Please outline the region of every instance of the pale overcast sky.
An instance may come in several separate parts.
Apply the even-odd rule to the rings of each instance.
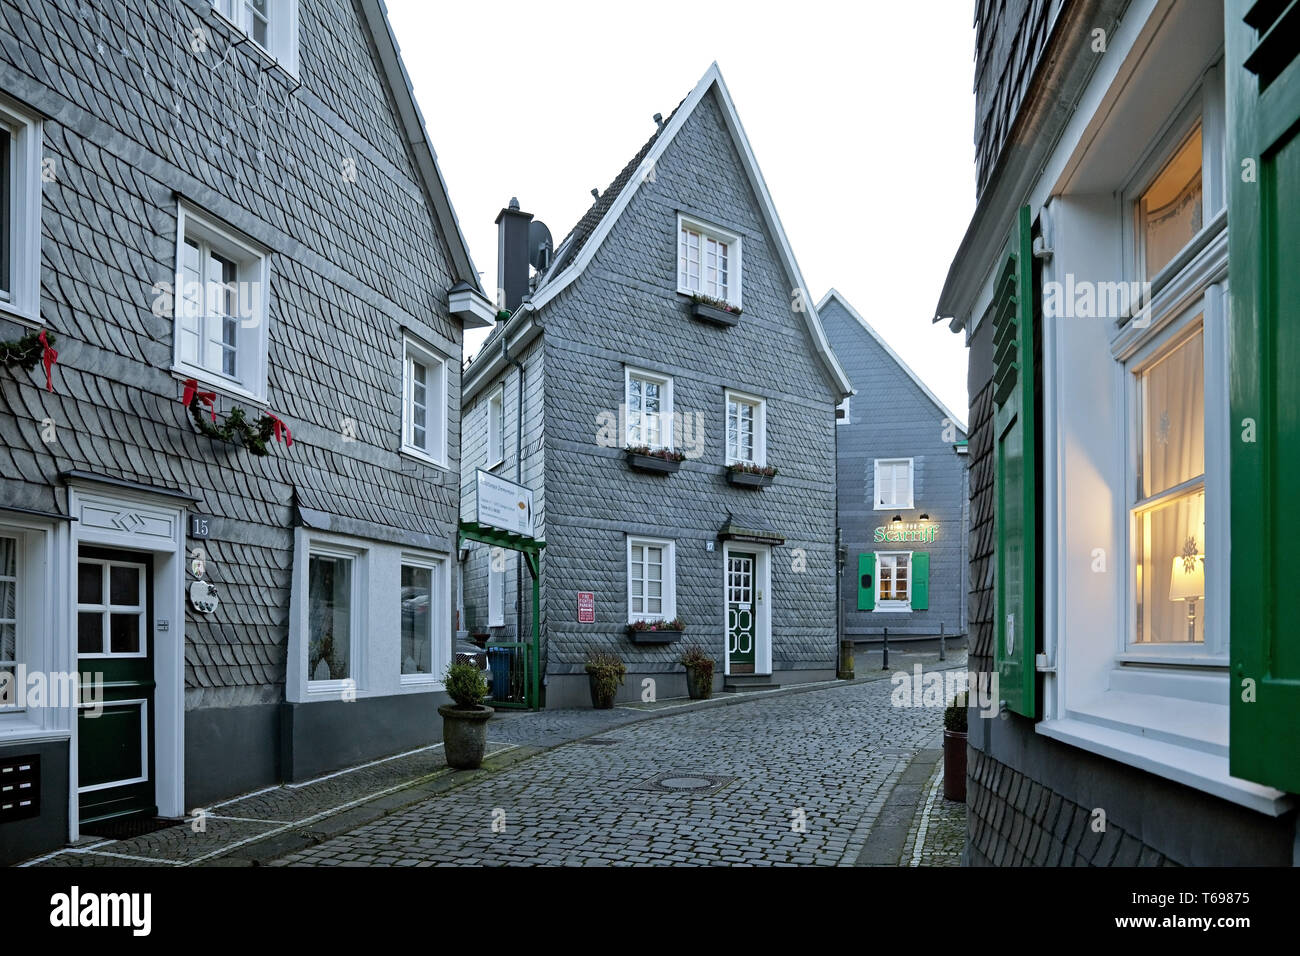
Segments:
[[[486,289],[496,287],[496,215],[512,196],[549,227],[557,244],[591,204],[591,188],[604,188],[653,133],[655,112],[667,115],[717,60],[815,302],[833,285],[963,421],[967,415],[965,350],[960,336],[930,322],[944,276],[974,207],[973,122],[973,0],[702,3],[627,4],[490,0],[457,3],[387,0],[389,15],[455,207]],[[467,336],[467,356],[478,349],[485,332]],[[869,394],[868,383],[854,382],[860,394]]]

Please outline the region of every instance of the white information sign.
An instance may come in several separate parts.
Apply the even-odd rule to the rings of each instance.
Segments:
[[[534,538],[533,501],[532,490],[479,469],[477,473],[476,520],[478,524]]]

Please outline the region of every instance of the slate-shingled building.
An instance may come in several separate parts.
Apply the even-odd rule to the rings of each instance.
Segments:
[[[1291,603],[1298,467],[1296,344],[1297,171],[1300,167],[1300,45],[1282,3],[980,0],[977,13],[977,208],[947,277],[936,312],[969,342],[972,668],[997,674],[1003,719],[970,717],[967,862],[979,865],[1290,865],[1300,862],[1296,793],[1300,793],[1300,635]]]
[[[102,672],[110,683],[99,717],[19,696],[0,712],[0,769],[33,785],[28,802],[5,795],[0,813],[0,862],[64,843],[105,818],[155,814],[176,818],[221,797],[436,740],[441,671],[451,656],[462,329],[491,318],[379,0],[156,0],[129,5],[3,1],[0,155],[5,180],[0,340],[18,341],[44,330],[58,353],[49,391],[37,348],[35,369],[7,361],[0,378],[0,668],[16,675]],[[268,454],[202,433],[181,399],[189,394],[207,425],[227,426],[237,405],[262,427]]]
[[[547,707],[585,705],[590,701],[583,661],[589,648],[615,651],[630,671],[620,699],[640,699],[649,677],[659,698],[685,694],[685,674],[676,660],[684,645],[699,644],[717,660],[716,682],[734,687],[831,678],[836,670],[834,409],[851,388],[831,353],[721,75],[714,65],[556,248],[554,258],[529,285],[528,262],[510,251],[531,218],[514,203],[500,214],[503,288],[509,313],[465,372],[465,424],[462,455],[463,517],[475,519],[474,474],[481,468],[533,489],[537,536],[543,538],[541,617]],[[532,625],[528,575],[520,589],[515,554],[493,572],[487,547],[470,550],[465,570],[465,621],[470,632],[498,640],[527,635]],[[642,644],[627,635],[629,623],[676,619],[687,627],[679,643]],[[739,487],[727,466],[778,470],[767,487]],[[628,447],[685,454],[680,464],[628,454]],[[595,622],[578,622],[578,594],[594,596]],[[711,297],[715,306],[696,310],[693,297]]]

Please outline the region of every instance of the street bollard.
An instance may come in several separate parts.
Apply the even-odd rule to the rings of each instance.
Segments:
[[[883,653],[882,670],[888,670],[889,666],[888,659],[888,653],[889,649],[888,644],[888,629],[886,626],[883,630]]]
[[[840,642],[840,667],[836,677],[841,680],[853,680],[855,675],[853,649],[853,642],[850,640],[844,640]]]
[[[942,621],[940,625],[939,646],[939,661],[946,661],[945,632],[945,626]]]

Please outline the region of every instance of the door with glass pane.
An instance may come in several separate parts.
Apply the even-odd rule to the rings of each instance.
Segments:
[[[79,707],[78,732],[80,818],[82,823],[113,817],[156,815],[154,780],[154,689],[153,651],[150,626],[152,606],[152,560],[147,554],[82,547],[78,555],[76,600],[78,671],[102,682],[102,695],[83,694],[83,698],[102,696],[102,705]]]
[[[755,672],[756,616],[754,577],[756,557],[753,553],[728,552],[727,561],[726,597],[727,603],[727,632],[729,671],[733,674],[751,674]]]

